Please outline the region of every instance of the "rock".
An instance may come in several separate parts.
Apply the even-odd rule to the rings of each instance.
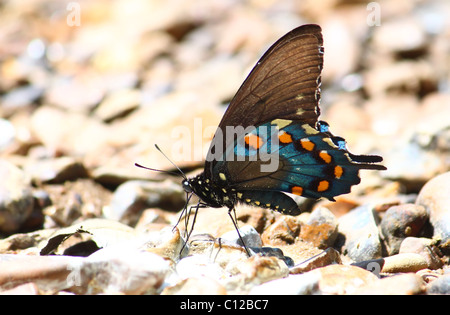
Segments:
[[[186,279],[203,277],[202,278],[214,279],[218,282],[221,278],[230,277],[230,274],[225,271],[218,263],[211,261],[211,259],[206,256],[197,255],[195,256],[189,256],[182,259],[180,261],[176,266],[176,272],[179,278],[184,280]]]
[[[193,233],[198,234],[208,234],[217,237],[231,231],[236,230],[228,214],[228,208],[199,208],[195,222]],[[193,209],[191,214],[189,218],[189,226],[186,227],[184,223],[185,219],[185,214],[181,219],[180,224],[179,222],[178,226],[182,232],[187,229],[190,230],[194,215],[193,213],[195,209]],[[243,223],[238,220],[238,226],[241,226]]]
[[[72,157],[61,157],[59,158],[31,161],[25,166],[24,171],[31,176],[34,182],[43,184],[47,183],[51,184],[62,183],[66,181],[73,181],[82,178],[88,177],[88,171],[80,160]]]
[[[370,206],[361,206],[354,209],[347,214],[339,218],[339,225],[338,229],[340,234],[336,241],[337,248],[341,248],[341,252],[345,254],[355,262],[373,259],[381,257],[381,243],[378,236],[378,228],[376,223],[375,212]]]
[[[419,235],[428,219],[428,215],[424,207],[413,204],[403,204],[398,206],[394,206],[388,209],[380,222],[381,232],[386,242],[386,244],[389,255],[398,254],[401,243],[408,236],[414,237]]]
[[[223,268],[231,271],[236,263],[247,260],[248,256],[244,248],[244,247],[226,241],[219,238],[218,239],[206,234],[199,235],[194,235],[190,241],[188,255],[197,255],[206,256],[211,261],[218,264]]]
[[[174,228],[169,226],[170,227],[166,227],[159,231],[155,231],[146,233],[141,237],[145,239],[145,244],[138,248],[151,252],[155,253],[165,258],[169,258],[173,261],[178,261],[181,257],[183,255],[182,250],[184,249],[185,243],[179,232],[178,228]]]
[[[254,227],[250,225],[245,225],[239,228],[240,234],[247,248],[254,247],[262,247],[262,242],[260,236]],[[242,242],[236,230],[233,230],[222,234],[221,238],[238,245],[243,246]]]
[[[294,243],[300,232],[300,226],[298,222],[295,217],[289,216],[280,216],[269,228],[264,231],[261,237],[265,245],[283,245],[290,244]]]
[[[427,285],[426,290],[427,294],[446,294],[446,295],[450,294],[450,274],[446,274],[438,278]]]
[[[22,225],[33,211],[34,199],[33,197],[29,178],[17,167],[5,160],[0,160],[0,178],[2,179],[0,185],[0,233],[11,234],[18,231]]]
[[[37,295],[39,294],[39,290],[36,284],[34,283],[30,282],[18,286],[11,289],[0,292],[0,295]]]
[[[33,253],[37,255],[39,254],[39,247],[41,242],[45,242],[56,232],[51,229],[45,229],[27,233],[16,233],[6,238],[0,240],[0,254],[14,254],[19,252],[22,250],[28,250],[27,253]]]
[[[283,251],[281,249],[273,247],[253,247],[249,249],[252,255],[253,255],[257,254],[264,257],[275,257],[280,259],[284,261],[287,266],[290,267],[294,266],[294,262],[292,258],[284,255]]]
[[[16,135],[16,129],[14,125],[9,121],[5,119],[1,118],[0,119],[0,149],[3,149],[2,150],[12,143]]]
[[[407,92],[405,95],[415,95],[419,96],[433,92],[437,90],[437,78],[432,67],[428,62],[420,60],[418,61],[404,60],[396,63],[384,64],[371,68],[364,74],[364,86],[371,98],[375,99],[381,97],[390,93],[402,95],[400,94]],[[408,101],[408,97],[400,97]]]
[[[420,191],[415,204],[424,206],[429,215],[431,225],[433,226],[434,232],[433,238],[440,239],[441,243],[440,248],[446,252],[450,252],[450,223],[450,211],[448,205],[450,202],[450,194],[448,193],[450,186],[450,172],[449,172],[436,176],[426,183]]]
[[[218,281],[207,277],[199,276],[201,277],[192,277],[185,279],[181,281],[175,285],[167,287],[161,292],[161,295],[223,295],[227,294],[225,287],[221,285]]]
[[[44,187],[49,196],[50,204],[46,204],[43,208],[43,212],[46,216],[45,227],[63,226],[69,226],[81,217],[90,218],[100,217],[104,206],[110,203],[111,196],[111,192],[106,189],[102,186],[89,179],[79,179],[73,182],[67,181],[61,185],[45,185]]]
[[[275,220],[279,215],[279,214],[267,209],[250,206],[246,204],[238,204],[236,207],[236,211],[237,219],[245,223],[254,227],[259,234],[262,234],[264,230],[268,228]]]
[[[169,262],[160,256],[153,253],[137,250],[133,248],[126,248],[122,246],[120,249],[111,247],[104,248],[96,252],[83,260],[81,265],[77,268],[73,268],[69,277],[72,281],[71,291],[80,294],[98,294],[102,293],[107,294],[157,294],[167,275],[171,272]]]
[[[419,254],[423,256],[427,262],[428,268],[434,270],[442,267],[443,263],[440,257],[442,254],[439,250],[437,246],[436,242],[431,239],[425,238],[407,237],[402,241],[400,248],[399,253],[415,253]]]
[[[136,237],[136,232],[130,227],[116,221],[96,218],[86,220],[65,228],[59,229],[49,236],[48,240],[41,250],[40,254],[43,255],[60,254],[69,247],[76,245],[77,242],[83,242],[87,239],[78,239],[78,241],[74,243],[69,241],[66,246],[65,243],[70,236],[77,236],[80,234],[89,235],[89,239],[95,242],[98,248],[108,247],[109,246],[131,240]]]
[[[328,248],[321,253],[314,256],[309,259],[298,264],[294,266],[289,269],[290,274],[297,274],[304,273],[317,268],[322,267],[333,264],[341,264],[342,262],[339,254],[336,250],[332,248]]]
[[[254,287],[250,290],[249,295],[301,295],[320,294],[319,286],[319,282],[320,278],[318,274],[311,274],[307,274],[297,275],[290,275],[285,278],[273,280]]]
[[[373,282],[359,288],[351,294],[360,295],[410,295],[421,294],[424,289],[424,285],[421,277],[412,273],[408,273],[384,278]]]
[[[109,207],[105,208],[103,212],[106,218],[117,220],[132,226],[136,224],[143,210],[147,208],[154,207],[171,210],[181,210],[185,203],[184,198],[184,192],[180,185],[175,184],[171,181],[160,182],[138,181],[128,181],[118,187],[114,193]]]
[[[413,253],[406,253],[402,254],[398,254],[384,258],[384,264],[382,268],[381,272],[386,273],[411,272],[415,272],[428,267],[428,263],[422,255]]]
[[[239,293],[247,293],[253,286],[261,284],[265,282],[280,278],[286,277],[289,273],[289,270],[286,264],[281,260],[275,257],[264,257],[257,255],[255,255],[243,261],[236,263],[233,270],[228,268],[234,277],[224,280],[223,282],[228,291],[235,294]]]
[[[345,265],[330,265],[325,267],[317,268],[302,275],[314,275],[319,277],[319,289],[322,294],[352,294],[359,288],[372,283],[378,280],[378,278],[370,272],[358,267]]]
[[[150,230],[156,225],[169,225],[172,220],[173,214],[163,210],[150,208],[143,211],[135,227],[136,229],[141,231]]]
[[[337,220],[333,213],[328,209],[323,207],[319,207],[314,210],[305,225],[301,225],[300,238],[306,241],[310,242],[317,247],[323,249],[333,246],[338,234],[337,225]]]
[[[41,97],[44,91],[42,87],[39,87],[31,84],[26,86],[18,87],[9,92],[3,97],[2,101],[2,105],[6,110],[7,112],[16,109],[23,108],[32,105],[34,101]]]
[[[104,121],[109,122],[113,120],[121,117],[127,114],[137,108],[141,102],[142,95],[138,90],[132,89],[123,89],[114,92],[108,95],[98,106],[95,111],[95,115]]]
[[[105,92],[104,82],[102,77],[93,73],[86,72],[82,74],[71,78],[60,76],[55,78],[45,93],[45,96],[47,103],[66,109],[73,111],[88,111],[98,104],[103,97]]]
[[[69,288],[72,285],[70,275],[71,271],[80,266],[84,258],[77,257],[61,256],[39,256],[17,255],[9,255],[5,254],[0,256],[0,289],[10,289],[22,284],[33,282],[42,292],[52,293]]]
[[[425,49],[426,41],[426,35],[422,27],[417,19],[412,17],[405,17],[401,19],[392,19],[375,28],[374,31],[373,38],[374,48],[388,53],[401,53],[406,54],[407,52],[412,53],[416,51],[422,51]]]
[[[297,265],[309,260],[312,256],[320,255],[323,251],[319,249],[310,243],[309,242],[305,242],[301,240],[297,240],[294,244],[280,245],[275,246],[281,250],[282,250],[283,254],[287,257],[291,258],[293,260],[293,264],[289,266]]]

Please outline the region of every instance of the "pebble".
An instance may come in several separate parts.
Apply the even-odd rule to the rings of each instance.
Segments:
[[[141,238],[145,240],[145,244],[138,248],[155,253],[165,258],[169,258],[173,261],[179,261],[184,254],[183,250],[185,245],[185,241],[181,236],[178,228],[174,228],[169,226],[157,231],[149,232],[141,234]]]
[[[301,225],[300,235],[299,235],[302,240],[310,242],[315,246],[319,248],[324,249],[333,246],[338,235],[338,223],[336,218],[331,211],[324,207],[319,207],[314,210],[311,214],[305,225]]]
[[[442,294],[449,295],[450,293],[450,274],[447,274],[440,277],[428,284],[426,288],[426,292],[429,294]]]
[[[91,237],[100,248],[108,246],[132,239],[136,237],[135,230],[128,226],[116,221],[98,218],[95,218],[82,221],[65,228],[54,231],[47,241],[46,247],[49,246],[47,249],[48,253],[56,249],[64,240],[61,236],[76,234],[79,231],[83,231],[92,236]],[[61,241],[57,242],[51,240],[58,237]]]
[[[293,266],[289,269],[290,274],[298,274],[307,272],[317,268],[322,267],[333,264],[341,264],[342,262],[339,254],[336,250],[332,248],[328,248],[322,252],[300,263]]]
[[[193,278],[197,278],[202,277],[218,281],[223,278],[231,276],[230,274],[216,262],[212,261],[210,257],[197,255],[195,256],[189,256],[182,259],[180,261],[176,266],[176,272],[178,277],[183,280]]]
[[[443,262],[441,259],[442,254],[439,250],[437,246],[436,242],[431,239],[426,238],[408,237],[402,241],[399,251],[400,254],[405,253],[416,253],[422,255],[425,259],[427,263],[429,269],[434,270],[443,267]]]
[[[139,251],[133,248],[127,249],[123,246],[120,251],[116,248],[112,248],[107,247],[96,252],[84,260],[79,268],[72,269],[71,273],[75,285],[70,289],[77,294],[130,294],[134,295],[139,294],[156,294],[160,292],[160,288],[163,284],[166,277],[171,271],[169,262],[157,254],[143,251]]]
[[[319,286],[319,282],[320,278],[318,274],[311,274],[291,275],[285,278],[273,280],[254,287],[250,290],[249,295],[303,295],[320,294]]]
[[[167,286],[162,290],[161,295],[226,295],[227,293],[225,287],[215,280],[207,277],[199,276],[201,277],[191,277],[183,280],[176,284],[172,286]]]
[[[306,242],[301,240],[297,240],[294,244],[280,245],[276,245],[275,247],[281,249],[286,258],[287,257],[293,260],[293,263],[288,266],[293,266],[302,263],[307,260],[314,256],[322,253],[323,251],[318,248],[314,246],[309,242]]]
[[[35,283],[42,292],[54,293],[66,289],[71,286],[68,279],[71,270],[80,265],[83,258],[63,256],[42,256],[14,255],[4,254],[0,256],[0,289],[10,289],[18,285],[31,282]],[[49,278],[53,280],[48,281]]]
[[[263,232],[261,236],[262,240],[265,245],[283,245],[290,244],[294,243],[300,232],[300,226],[298,222],[294,217],[290,216],[280,216],[270,227]]]
[[[80,178],[84,178],[88,177],[88,172],[81,160],[71,157],[64,157],[54,158],[31,161],[25,166],[24,171],[32,177],[33,182],[43,184],[50,184],[63,183],[66,181],[72,181]]]
[[[422,255],[413,253],[401,253],[403,254],[398,254],[387,257],[384,258],[384,264],[381,271],[383,273],[414,272],[418,271],[422,269],[428,268],[428,264],[426,260]]]
[[[44,91],[42,87],[39,87],[35,85],[28,85],[16,88],[3,96],[2,101],[2,105],[6,112],[12,111],[11,112],[15,109],[23,108],[32,105],[34,101],[41,97]]]
[[[378,277],[366,270],[355,266],[343,265],[335,264],[337,265],[331,265],[315,269],[302,275],[316,275],[319,279],[318,286],[321,294],[352,294],[359,288],[370,284],[374,282],[378,281]]]
[[[256,247],[258,248],[263,246],[260,235],[253,226],[249,225],[245,225],[239,228],[240,234],[247,247]],[[233,230],[222,234],[221,238],[230,242],[238,245],[243,246],[242,242],[236,230]]]
[[[227,291],[235,294],[246,293],[254,286],[276,279],[286,277],[289,273],[288,266],[281,260],[275,257],[266,257],[255,255],[236,264],[231,272],[235,276],[224,281],[224,284],[227,289]]]
[[[7,119],[0,118],[0,149],[4,149],[5,148],[10,144],[12,143],[16,135],[16,130],[14,126],[10,121],[6,120]]]
[[[421,277],[413,273],[408,273],[387,277],[373,282],[363,286],[354,291],[352,294],[359,295],[412,295],[421,294],[424,290],[424,284]]]
[[[434,234],[432,238],[439,239],[441,243],[440,248],[446,252],[450,252],[450,211],[448,205],[450,202],[450,196],[448,193],[450,186],[450,171],[439,175],[433,178],[426,183],[420,191],[415,204],[425,207],[429,215],[431,225],[433,226]]]
[[[55,152],[63,152],[67,155],[71,155],[76,156],[88,154],[96,154],[99,159],[106,151],[105,144],[111,133],[107,126],[95,118],[85,116],[81,113],[54,108],[46,105],[40,107],[32,113],[31,122],[31,131],[40,142],[48,149]]]
[[[18,231],[33,211],[34,200],[30,183],[30,180],[24,172],[8,161],[0,159],[0,178],[2,178],[0,185],[0,233],[11,234]]]
[[[141,102],[141,94],[138,90],[132,89],[123,89],[112,93],[105,98],[99,105],[95,111],[95,115],[101,119],[106,122],[110,122],[115,119],[125,116],[130,112],[134,110],[138,107]]]
[[[203,256],[208,257],[208,259],[225,269],[233,269],[235,264],[238,262],[247,260],[248,256],[245,250],[242,246],[237,245],[233,243],[229,243],[220,239],[216,239],[212,237],[204,238],[197,238],[191,241],[189,245],[189,250],[187,255],[199,255]]]
[[[30,282],[20,285],[19,285],[9,290],[7,290],[0,292],[0,295],[37,295],[39,294],[39,290],[36,284],[31,282]]]
[[[405,17],[401,19],[394,19],[386,22],[374,29],[373,40],[375,48],[381,50],[391,53],[403,52],[404,53],[409,52],[411,53],[419,50],[423,50],[426,44],[426,38],[424,30],[415,18],[411,17]]]
[[[132,226],[135,226],[141,214],[144,209],[156,207],[171,210],[180,210],[184,205],[184,192],[180,186],[170,181],[160,182],[138,181],[127,181],[116,189],[112,197],[111,203],[109,207],[104,209],[103,213],[106,218],[117,220]]]
[[[424,227],[425,224],[428,220],[428,215],[424,207],[413,204],[403,204],[398,206],[394,206],[388,209],[380,222],[381,232],[384,238],[388,252],[391,255],[398,253],[402,242],[405,238],[411,236],[411,237],[418,236]]]
[[[351,259],[356,262],[378,258],[380,258],[382,249],[378,234],[378,229],[375,218],[376,214],[373,208],[367,204],[356,208],[347,214],[340,217],[338,221],[339,223],[338,229],[340,234],[336,241],[336,246],[341,248],[341,252],[345,253]]]
[[[62,184],[57,184],[45,185],[45,190],[48,194],[49,201],[43,200],[46,202],[42,208],[42,212],[46,218],[44,226],[48,228],[66,226],[70,225],[81,217],[90,218],[96,218],[101,216],[103,205],[110,203],[111,193],[100,185],[88,179],[79,179],[75,181],[67,181]]]

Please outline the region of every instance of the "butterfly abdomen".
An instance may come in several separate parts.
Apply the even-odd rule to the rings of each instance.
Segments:
[[[295,216],[301,213],[299,208],[295,201],[283,193],[276,191],[241,191],[236,194],[238,202],[255,206],[263,208],[267,208],[281,213]]]

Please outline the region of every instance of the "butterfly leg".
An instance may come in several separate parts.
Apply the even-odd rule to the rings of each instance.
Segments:
[[[181,220],[184,214],[188,213],[187,212],[188,205],[191,198],[192,197],[192,193],[190,194],[186,194],[186,202],[180,215],[178,219],[176,224],[174,226],[172,230],[173,233],[176,227],[177,227]]]
[[[241,235],[237,224],[237,221],[236,214],[234,206],[233,208],[229,208],[228,213],[238,234],[239,238],[241,241],[246,252],[248,256],[248,257],[252,257],[251,256],[250,252],[245,243]],[[233,219],[233,215],[230,213],[232,212],[234,213],[234,217]]]
[[[180,251],[180,257],[182,253],[187,244],[190,237],[193,231],[198,211],[199,208],[205,208],[208,206],[205,204],[200,202],[196,205],[188,207],[190,209],[186,211],[185,228],[186,232],[185,233],[186,239],[184,244]],[[188,227],[190,214],[193,208],[195,208],[194,217],[191,226],[190,231]],[[180,218],[177,223],[178,224],[180,220]],[[185,212],[183,211],[181,215]]]

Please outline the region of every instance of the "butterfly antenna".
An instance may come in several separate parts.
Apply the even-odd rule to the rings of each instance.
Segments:
[[[168,156],[161,150],[157,144],[155,144],[156,149],[173,165],[179,172],[184,179],[187,179],[186,175],[184,173],[174,162],[170,160]]]
[[[156,169],[143,166],[143,165],[136,163],[135,162],[135,166],[152,171],[162,172],[165,173],[177,176],[181,176],[180,175],[179,173],[163,170]]]

